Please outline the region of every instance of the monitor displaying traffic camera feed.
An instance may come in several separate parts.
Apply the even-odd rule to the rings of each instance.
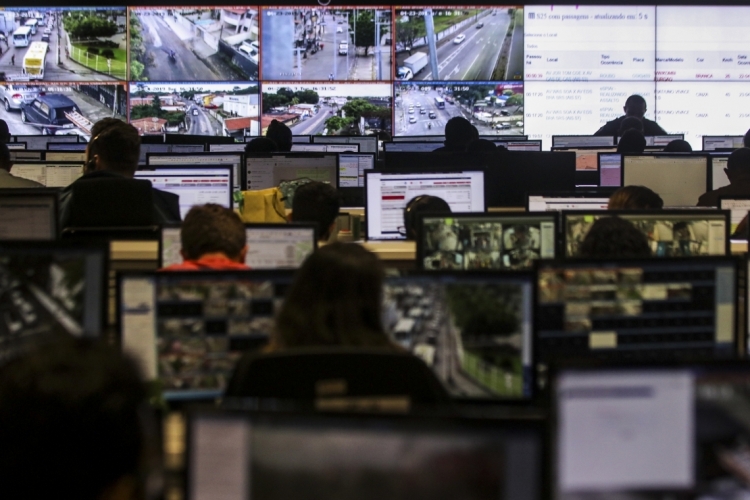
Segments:
[[[443,215],[424,214],[417,223],[417,267],[426,270],[451,269],[522,269],[531,267],[534,260],[541,258],[555,258],[557,214],[553,213],[525,214],[521,213],[511,214],[485,213],[487,214],[456,213]]]

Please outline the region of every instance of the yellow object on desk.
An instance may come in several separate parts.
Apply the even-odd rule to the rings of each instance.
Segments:
[[[286,222],[286,210],[282,198],[281,191],[277,188],[268,188],[270,189],[259,190],[243,191],[243,200],[242,207],[239,214],[244,222],[257,223],[267,222],[268,223],[277,223]]]

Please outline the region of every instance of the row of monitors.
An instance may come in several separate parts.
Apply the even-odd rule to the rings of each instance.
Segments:
[[[465,399],[529,399],[535,395],[536,365],[577,358],[621,360],[715,357],[730,358],[737,355],[746,335],[738,335],[738,260],[730,257],[704,257],[636,260],[539,260],[533,271],[498,273],[445,272],[422,273],[386,278],[383,291],[383,325],[391,340],[423,359],[454,397]],[[169,272],[121,274],[118,287],[118,320],[123,348],[137,359],[146,377],[160,381],[167,398],[212,398],[221,394],[241,353],[265,344],[274,328],[274,319],[294,278],[293,270],[257,270],[238,272]],[[35,333],[66,332],[78,335],[99,335],[105,311],[106,247],[81,244],[1,242],[0,267],[8,300],[0,321],[4,353],[24,345]]]
[[[750,367],[747,362],[719,362],[664,364],[613,364],[582,367],[567,366],[555,370],[551,392],[551,415],[543,421],[518,418],[490,419],[434,417],[421,412],[406,417],[309,414],[304,412],[196,411],[189,415],[187,447],[187,499],[213,498],[219,491],[235,498],[361,498],[371,494],[401,500],[414,498],[451,499],[457,496],[475,499],[562,500],[597,497],[658,498],[713,498],[747,494],[747,441],[750,431],[746,416]],[[268,492],[283,492],[283,497]]]
[[[105,42],[91,51],[87,45],[71,44],[65,57],[86,68],[89,78],[96,81],[181,81],[192,79],[227,82],[249,80],[290,81],[354,81],[359,80],[472,81],[493,79],[515,81],[631,81],[635,82],[724,80],[741,81],[746,77],[743,39],[732,36],[731,27],[750,21],[750,10],[745,6],[594,6],[552,5],[408,6],[361,6],[354,4],[324,8],[293,6],[191,6],[9,7],[2,19],[9,45],[36,53],[34,43],[55,52],[64,36],[79,39],[88,34],[73,19],[98,22]],[[6,76],[10,81],[26,78],[66,82],[70,74],[45,67],[43,55],[9,67]],[[232,66],[206,62],[220,54],[232,60]],[[691,49],[685,49],[683,32],[694,32]],[[637,32],[636,42],[626,42],[631,32]],[[199,46],[203,59],[191,51]],[[189,73],[181,69],[185,64],[193,68]],[[434,32],[434,40],[425,34]]]

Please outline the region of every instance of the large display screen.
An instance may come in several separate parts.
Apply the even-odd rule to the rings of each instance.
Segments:
[[[695,150],[702,148],[702,135],[744,135],[750,115],[750,92],[743,85],[750,77],[750,6],[562,5],[435,4],[327,5],[203,5],[191,3],[171,6],[7,7],[0,11],[0,115],[14,135],[77,135],[88,141],[93,123],[107,116],[131,121],[143,135],[175,134],[234,138],[238,143],[264,134],[273,119],[288,125],[296,136],[346,136],[441,136],[449,119],[460,116],[472,122],[482,136],[523,135],[540,141],[547,150],[553,135],[592,135],[608,122],[624,115],[625,100],[634,93],[646,99],[646,119],[655,120],[668,134],[682,134]]]

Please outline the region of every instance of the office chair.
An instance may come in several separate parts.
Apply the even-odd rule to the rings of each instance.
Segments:
[[[356,410],[377,408],[379,402],[397,401],[398,411],[407,411],[414,405],[448,405],[451,398],[433,373],[422,360],[408,353],[384,349],[366,348],[308,348],[289,350],[265,354],[247,353],[239,362],[226,390],[225,398],[249,398],[305,401],[314,402],[319,409]]]
[[[90,227],[108,228],[115,227],[154,226],[156,222],[154,207],[154,200],[150,181],[139,179],[117,178],[93,178],[91,179],[80,179],[73,184],[70,202],[70,211],[66,226],[79,228]]]

